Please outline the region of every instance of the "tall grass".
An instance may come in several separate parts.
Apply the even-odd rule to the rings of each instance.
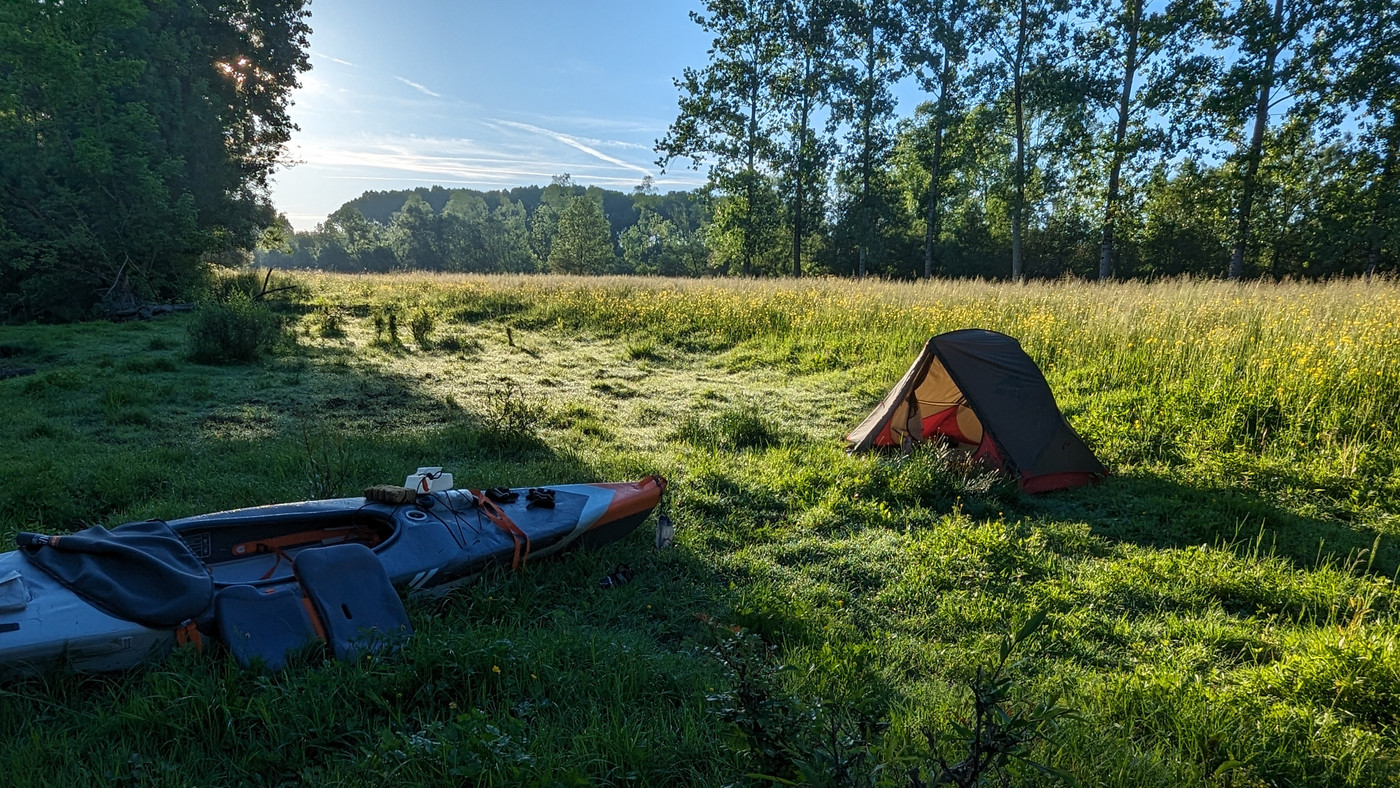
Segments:
[[[980,281],[940,281],[918,284],[824,280],[782,282],[534,277],[425,276],[420,274],[356,279],[311,275],[312,289],[354,303],[398,302],[432,304],[440,314],[465,316],[508,315],[516,325],[650,340],[697,352],[746,348],[730,365],[778,365],[798,373],[859,368],[878,378],[895,376],[930,335],[965,327],[989,328],[1011,335],[1040,363],[1067,409],[1086,414],[1080,429],[1122,453],[1113,459],[1125,462],[1236,449],[1283,458],[1335,483],[1387,474],[1384,458],[1400,455],[1400,287],[1386,280],[1279,284],[1181,280],[1150,284],[995,283]]]

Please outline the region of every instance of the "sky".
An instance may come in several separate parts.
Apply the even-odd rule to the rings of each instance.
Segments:
[[[686,67],[703,68],[711,38],[687,16],[699,3],[686,0],[519,0],[407,0],[399,4],[360,0],[315,0],[311,5],[311,70],[304,75],[289,113],[300,129],[292,135],[289,159],[295,163],[274,175],[273,201],[299,231],[310,229],[342,204],[368,190],[389,190],[434,185],[485,190],[548,183],[552,176],[568,172],[577,183],[629,191],[650,174],[661,192],[699,187],[706,177],[677,160],[661,174],[653,147],[676,116],[678,93],[672,81]]]
[[[276,173],[272,200],[297,229],[309,229],[345,202],[370,189],[387,190],[437,184],[486,190],[549,183],[552,176],[569,172],[578,183],[628,191],[651,174],[662,191],[693,188],[705,177],[679,163],[661,176],[653,148],[675,116],[678,94],[671,80],[687,66],[703,66],[710,39],[687,16],[692,4],[673,0],[608,0],[604,2],[411,0],[393,4],[363,0],[317,0],[311,4],[311,69],[294,95],[291,117],[301,129],[293,134],[289,157],[295,164]]]

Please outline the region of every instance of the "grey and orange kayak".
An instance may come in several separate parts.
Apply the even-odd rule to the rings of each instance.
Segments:
[[[330,499],[269,505],[119,527],[88,541],[104,552],[104,539],[144,529],[174,545],[172,562],[186,567],[175,581],[166,581],[140,568],[109,573],[104,585],[83,587],[91,569],[55,570],[40,560],[80,541],[76,538],[21,535],[21,550],[0,554],[0,676],[24,675],[59,666],[88,672],[122,670],[163,657],[184,637],[215,636],[220,630],[218,597],[241,595],[258,599],[302,594],[296,566],[313,563],[302,556],[326,549],[314,558],[344,554],[347,545],[378,560],[371,573],[405,595],[438,593],[472,579],[491,566],[518,568],[559,551],[594,548],[619,540],[636,529],[659,503],[667,482],[658,476],[627,483],[569,484],[550,487],[544,496],[521,487],[490,498],[478,491],[454,489],[418,495],[412,503],[388,504],[361,498]],[[112,600],[126,593],[113,593],[112,578],[133,578],[128,584],[155,583],[123,607]],[[183,599],[184,609],[146,611],[140,599]],[[160,583],[194,584],[166,594]]]

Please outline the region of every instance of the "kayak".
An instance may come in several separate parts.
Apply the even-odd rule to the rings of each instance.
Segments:
[[[631,534],[660,502],[666,480],[650,475],[639,481],[480,491],[423,486],[400,504],[362,498],[329,499],[260,506],[166,521],[151,521],[60,536],[19,534],[19,550],[0,554],[0,677],[13,678],[59,668],[96,672],[123,670],[164,657],[180,642],[222,641],[245,667],[261,662],[274,669],[311,640],[326,640],[340,658],[352,658],[368,648],[359,636],[411,631],[398,596],[441,593],[496,565],[514,569],[559,551],[600,547]]]

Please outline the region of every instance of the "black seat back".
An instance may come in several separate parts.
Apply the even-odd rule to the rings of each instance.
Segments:
[[[337,658],[348,661],[376,651],[385,644],[413,634],[406,612],[381,563],[371,549],[359,544],[345,544],[303,551],[293,561],[294,572],[320,619],[333,652]]]

